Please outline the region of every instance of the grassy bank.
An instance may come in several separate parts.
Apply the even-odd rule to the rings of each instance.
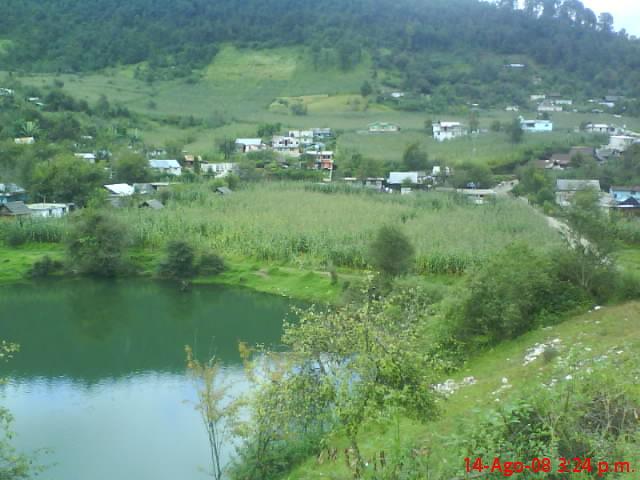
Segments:
[[[590,368],[606,360],[613,376],[619,371],[616,366],[635,361],[640,353],[640,303],[634,302],[580,315],[556,326],[531,332],[513,341],[506,342],[470,360],[466,367],[451,378],[457,382],[466,377],[474,377],[476,384],[461,387],[446,400],[439,402],[443,413],[437,421],[423,425],[406,421],[401,423],[401,443],[418,447],[420,455],[430,461],[429,478],[439,478],[439,469],[448,464],[464,467],[463,458],[458,458],[450,447],[453,433],[459,432],[463,422],[486,416],[493,406],[509,405],[521,398],[523,389],[534,387],[545,388],[554,378],[558,383],[571,382],[578,388],[580,381],[578,377]],[[345,465],[344,458],[341,454],[336,461],[319,464],[315,459],[310,459],[286,477],[290,479],[348,479],[352,477]],[[365,459],[380,451],[391,452],[397,444],[395,429],[387,430],[370,428],[361,435]],[[559,355],[550,362],[541,356],[525,366],[524,358],[533,346],[544,343],[556,345]],[[338,437],[328,444],[342,452],[347,446],[345,439]],[[640,453],[636,451],[636,458],[625,459],[636,465],[640,458]]]

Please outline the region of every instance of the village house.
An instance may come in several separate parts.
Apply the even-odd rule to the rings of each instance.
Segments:
[[[0,88],[0,96],[12,96],[14,95],[14,91],[12,89],[6,88]]]
[[[458,122],[443,122],[439,121],[432,124],[433,138],[440,142],[442,141],[449,140],[460,137],[466,135],[466,130],[462,124]]]
[[[534,95],[530,95],[530,101],[535,102],[547,99],[545,94],[532,94]]]
[[[505,111],[510,112],[517,112],[519,111],[519,107],[515,105],[511,105],[513,106],[507,106],[505,109]]]
[[[589,123],[584,128],[585,132],[589,133],[600,134],[617,135],[622,133],[623,129],[613,125],[605,124],[597,124]]]
[[[24,201],[26,200],[26,191],[21,187],[15,184],[11,183],[0,183],[0,204],[5,204],[9,202]]]
[[[290,156],[294,157],[298,157],[300,154],[300,143],[299,139],[286,136],[273,136],[272,141],[272,147],[274,151]]]
[[[49,218],[60,218],[70,213],[74,209],[74,204],[60,203],[36,203],[32,204],[26,204],[34,217]]]
[[[14,139],[14,143],[18,145],[31,145],[35,143],[35,138],[33,137],[18,137]]]
[[[221,163],[203,163],[200,165],[201,173],[207,175],[212,175],[218,178],[222,178],[227,176],[231,174],[236,174],[239,172],[239,168],[238,164],[230,162],[223,162]]]
[[[137,194],[144,195],[148,195],[152,194],[156,192],[156,190],[151,183],[133,183],[134,192]]]
[[[265,148],[261,138],[239,138],[235,140],[235,146],[237,151],[242,153],[246,153],[259,151]]]
[[[11,217],[13,218],[29,216],[32,214],[31,210],[21,201],[17,201],[13,202],[8,202],[0,205],[0,217]]]
[[[149,167],[154,170],[166,175],[176,176],[180,176],[182,172],[182,168],[177,160],[174,159],[170,160],[159,160],[153,159],[149,161]]]
[[[556,105],[553,101],[547,100],[545,100],[538,105],[537,110],[539,112],[561,112],[563,111],[563,107],[559,105]]]
[[[552,102],[556,105],[565,105],[569,106],[573,105],[573,100],[569,99],[557,99]]]
[[[299,140],[300,144],[304,146],[313,144],[314,138],[314,134],[313,130],[288,130],[288,136]]]
[[[631,198],[639,202],[640,202],[640,186],[610,186],[610,192],[615,202],[623,202]]]
[[[558,179],[556,182],[556,203],[562,207],[566,207],[570,205],[573,198],[577,192],[591,189],[601,194],[600,184],[599,180],[576,180]]]
[[[183,163],[186,169],[187,168],[193,169],[194,166],[196,162],[202,162],[202,158],[199,154],[198,156],[191,154],[185,154],[183,158]]]
[[[553,125],[552,121],[548,120],[526,120],[520,117],[520,121],[521,127],[525,132],[535,133],[550,132],[553,130]]]
[[[104,187],[111,196],[120,197],[127,197],[133,195],[135,192],[135,187],[131,185],[124,183],[119,184],[114,184],[104,185]]]
[[[331,128],[314,128],[312,129],[314,140],[324,140],[329,139],[333,137],[333,133]]]
[[[75,153],[74,156],[78,158],[82,159],[92,164],[96,162],[96,155],[92,153]]]
[[[543,167],[563,170],[570,167],[574,163],[594,158],[595,154],[595,148],[589,147],[575,146],[577,147],[572,147],[568,153],[554,153],[549,160],[543,160],[547,164]]]
[[[407,172],[390,172],[386,182],[388,188],[392,191],[399,192],[402,194],[406,194],[411,193],[412,189],[417,188],[423,188],[426,184],[428,178],[426,172],[422,171],[411,171]]]
[[[609,149],[614,155],[618,155],[626,151],[630,146],[639,141],[638,138],[626,135],[612,135],[609,140],[609,144],[605,148]]]
[[[310,151],[305,154],[313,158],[314,166],[316,170],[333,170],[334,166],[334,151]]]
[[[400,129],[398,125],[392,123],[382,122],[375,122],[368,125],[368,131],[371,133],[391,133],[398,132]]]

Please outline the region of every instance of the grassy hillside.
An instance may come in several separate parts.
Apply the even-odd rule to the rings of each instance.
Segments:
[[[578,316],[559,325],[532,332],[514,341],[506,342],[470,360],[465,368],[451,379],[459,383],[466,377],[474,377],[476,384],[463,386],[441,403],[442,415],[438,421],[422,426],[406,422],[401,425],[401,443],[419,445],[418,454],[429,463],[429,478],[438,479],[441,471],[449,465],[457,465],[461,471],[464,466],[463,457],[451,449],[454,433],[465,435],[464,425],[474,420],[486,417],[495,405],[511,405],[523,398],[524,392],[534,389],[556,388],[567,383],[579,387],[592,371],[601,369],[614,377],[620,372],[638,372],[640,353],[640,302],[608,308]],[[288,475],[288,479],[351,479],[342,455],[336,462],[319,463],[311,459]],[[395,431],[381,431],[374,428],[361,435],[367,458],[382,450],[389,454],[397,444]],[[525,357],[533,347],[541,344],[554,345],[559,355],[550,361],[540,355],[530,363],[525,363]],[[640,451],[636,449],[635,454],[631,452],[628,458],[607,460],[627,460],[638,470]],[[342,451],[346,444],[340,437],[329,443]],[[636,399],[640,394],[640,384],[636,383]],[[633,382],[632,378],[624,378],[625,383]]]

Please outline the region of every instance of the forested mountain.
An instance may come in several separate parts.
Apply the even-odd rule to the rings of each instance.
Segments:
[[[608,14],[597,16],[577,0],[527,0],[524,10],[516,9],[514,0],[501,0],[498,4],[470,0],[87,0],[4,0],[3,13],[0,18],[0,59],[5,68],[24,71],[87,71],[120,64],[134,64],[146,61],[154,67],[173,69],[181,74],[209,63],[223,42],[254,48],[304,45],[313,64],[330,61],[346,70],[360,61],[362,54],[371,55],[375,69],[392,69],[400,73],[406,86],[425,94],[448,78],[442,76],[442,66],[446,64],[437,54],[469,60],[474,69],[457,73],[492,83],[502,74],[504,58],[530,60],[545,68],[553,69],[601,90],[640,95],[640,40],[612,30],[613,18]]]

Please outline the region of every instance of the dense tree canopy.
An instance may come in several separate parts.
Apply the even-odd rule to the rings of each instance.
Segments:
[[[432,54],[442,52],[471,56],[475,71],[462,73],[479,77],[486,83],[510,74],[502,62],[478,57],[477,52],[484,51],[503,56],[520,55],[544,66],[560,68],[571,75],[605,89],[640,89],[640,42],[612,29],[613,18],[605,12],[598,17],[578,0],[541,1],[528,0],[523,10],[516,9],[513,0],[491,3],[474,0],[353,0],[349,2],[338,0],[231,0],[221,1],[199,0],[52,0],[5,0],[0,28],[5,39],[3,63],[16,70],[85,71],[120,64],[133,64],[146,61],[151,68],[164,68],[173,75],[186,74],[210,61],[224,41],[239,45],[264,48],[287,45],[306,45],[314,65],[320,62],[326,49],[332,50],[337,68],[348,69],[360,60],[362,51],[369,51],[378,67],[396,67],[406,74],[407,85],[427,93],[445,79],[437,71],[438,63]]]

